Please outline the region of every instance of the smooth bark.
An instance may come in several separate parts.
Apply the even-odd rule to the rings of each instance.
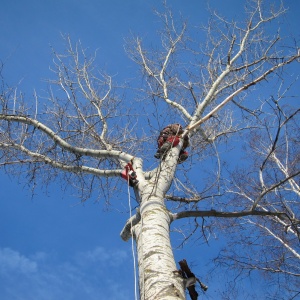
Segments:
[[[185,299],[185,295],[183,283],[183,278],[178,274],[170,240],[170,228],[171,216],[164,203],[164,197],[170,186],[176,168],[178,155],[181,144],[178,147],[173,149],[164,161],[162,161],[155,174],[149,182],[140,182],[139,187],[141,198],[141,209],[140,207],[141,220],[139,224],[134,227],[134,231],[137,247],[139,271],[140,291],[140,299],[144,300],[159,299]]]

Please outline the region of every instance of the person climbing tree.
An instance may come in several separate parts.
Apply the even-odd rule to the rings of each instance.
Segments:
[[[158,148],[156,154],[153,156],[158,159],[162,158],[163,159],[165,158],[167,153],[171,148],[176,146],[179,144],[180,138],[184,131],[182,126],[180,124],[176,123],[174,124],[170,124],[163,129],[160,133],[157,140]],[[187,134],[184,138],[183,145],[179,155],[178,162],[178,163],[182,163],[186,160],[188,156],[188,152],[184,150],[189,146],[189,138]]]

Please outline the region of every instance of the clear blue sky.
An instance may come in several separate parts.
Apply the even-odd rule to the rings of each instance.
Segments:
[[[71,193],[63,194],[55,183],[46,194],[37,187],[34,197],[17,179],[0,173],[0,300],[7,300],[77,300],[88,299],[130,300],[134,298],[133,273],[133,266],[130,242],[124,243],[118,235],[128,217],[127,198],[121,203],[113,203],[113,207],[108,211],[103,203],[95,203],[91,200],[82,206]],[[123,49],[124,39],[132,32],[150,40],[155,38],[152,28],[156,21],[151,8],[160,6],[160,1],[134,0],[15,0],[1,0],[0,19],[0,59],[5,65],[3,75],[9,85],[15,85],[21,81],[19,89],[25,91],[26,95],[31,96],[33,89],[39,90],[45,86],[41,79],[48,78],[51,55],[50,45],[60,49],[62,45],[60,34],[70,34],[74,41],[80,39],[83,45],[93,50],[98,49],[98,63],[105,67],[110,74],[119,74],[120,78],[128,78],[132,63],[127,57]],[[204,22],[208,17],[205,10],[207,1],[201,0],[172,0],[172,6],[177,13],[179,11],[193,23]],[[212,0],[210,5],[230,16],[238,15],[244,1],[240,0]],[[290,28],[300,28],[299,15],[300,1],[284,1],[291,9]],[[204,262],[198,258],[200,249],[196,251],[176,254],[179,259],[192,257],[199,264]],[[218,288],[213,285],[211,294]],[[208,295],[207,299],[217,299]]]

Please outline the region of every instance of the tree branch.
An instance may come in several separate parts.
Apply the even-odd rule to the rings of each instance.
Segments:
[[[122,169],[108,170],[103,170],[90,167],[86,166],[76,166],[68,165],[52,159],[50,157],[31,151],[22,145],[14,144],[0,144],[0,149],[4,147],[12,149],[16,149],[22,152],[32,158],[32,160],[21,160],[17,162],[10,162],[0,164],[2,165],[7,165],[13,163],[15,164],[20,163],[42,163],[51,165],[52,167],[60,169],[67,172],[78,173],[85,173],[103,177],[113,177],[120,176]]]
[[[196,122],[188,126],[187,131],[190,131],[196,128],[206,121],[223,107],[236,96],[242,92],[243,91],[254,85],[255,85],[264,79],[270,74],[274,72],[276,70],[290,63],[299,58],[300,58],[300,54],[297,54],[297,55],[290,57],[288,60],[281,63],[268,70],[258,77],[240,88],[234,92],[225,99],[205,116]]]
[[[300,170],[288,176],[284,179],[275,184],[270,187],[265,189],[256,199],[253,204],[252,208],[250,209],[254,210],[261,199],[268,193],[274,190],[278,187],[282,185],[286,182],[293,178],[294,177],[300,174]]]
[[[127,162],[131,161],[134,157],[133,156],[121,151],[111,150],[96,150],[84,148],[76,147],[71,145],[65,141],[53,131],[48,127],[42,123],[29,117],[25,116],[10,115],[0,114],[0,120],[5,120],[9,122],[13,122],[26,124],[30,125],[43,132],[51,138],[53,142],[57,144],[62,148],[70,152],[70,153],[87,156],[99,158],[106,158],[110,157],[119,159],[123,161]]]
[[[286,216],[286,213],[282,212],[259,211],[252,211],[232,212],[222,212],[214,210],[209,210],[211,211],[184,211],[173,214],[171,214],[172,218],[172,221],[184,218],[195,217],[208,217],[227,218],[235,218],[249,216]]]
[[[138,208],[136,214],[129,219],[127,221],[125,225],[120,234],[121,238],[125,241],[127,241],[131,238],[132,234],[132,228],[137,224],[138,224],[141,219],[141,217],[139,209]]]

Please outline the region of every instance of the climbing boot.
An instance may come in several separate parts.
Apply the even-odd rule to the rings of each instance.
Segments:
[[[172,145],[172,143],[168,141],[166,142],[159,148],[154,156],[154,157],[158,159],[165,156],[167,152],[171,149]]]

